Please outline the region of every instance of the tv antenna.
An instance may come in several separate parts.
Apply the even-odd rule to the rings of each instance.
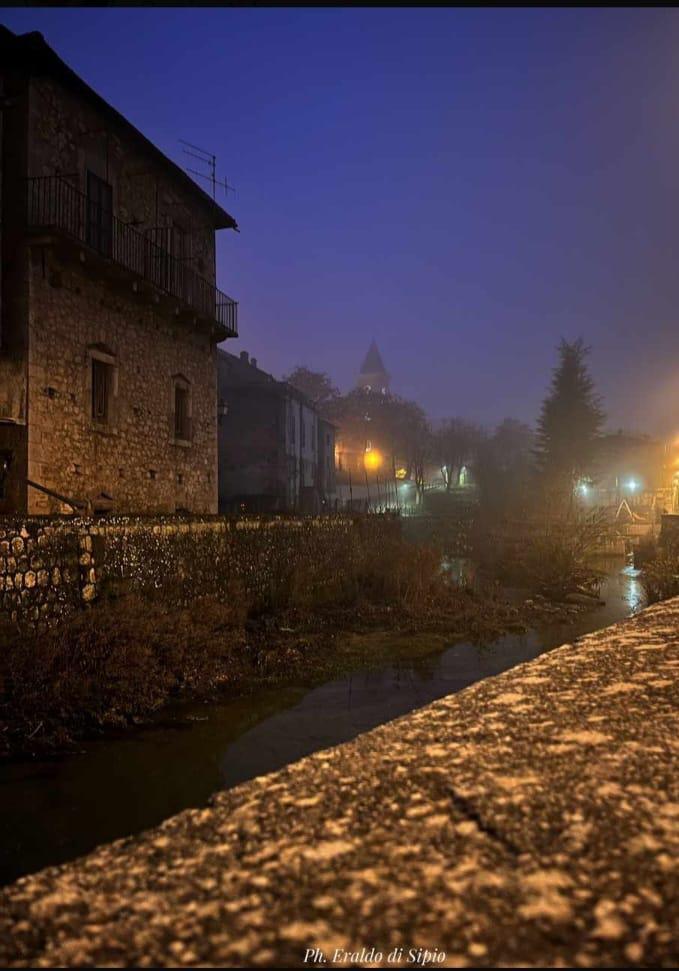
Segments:
[[[203,165],[207,167],[207,171],[201,171],[187,167],[187,171],[210,183],[212,190],[213,199],[216,201],[216,194],[217,186],[224,188],[225,193],[228,197],[228,190],[235,192],[235,187],[229,184],[226,178],[219,180],[216,173],[217,163],[217,159],[216,155],[190,143],[182,139],[179,139],[180,143],[184,146],[183,151],[186,155],[196,159]]]

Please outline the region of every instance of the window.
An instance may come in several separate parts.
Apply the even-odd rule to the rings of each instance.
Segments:
[[[191,387],[187,379],[180,375],[174,375],[172,389],[172,407],[170,428],[172,436],[175,441],[184,442],[192,441],[192,416]]]
[[[175,437],[179,439],[188,440],[190,436],[190,420],[188,411],[189,401],[189,393],[187,388],[180,385],[175,385]]]
[[[111,400],[113,389],[113,365],[97,358],[91,358],[92,420],[100,424],[111,424]]]
[[[291,408],[290,414],[290,418],[289,422],[290,426],[290,440],[292,445],[295,445],[296,441],[296,424],[294,411]]]
[[[7,498],[7,494],[6,483],[12,459],[12,453],[8,451],[0,452],[0,500],[3,500]]]
[[[113,227],[112,200],[112,186],[92,172],[87,171],[87,243],[103,255],[110,256],[112,251]]]
[[[300,409],[300,433],[301,447],[304,448],[306,444],[306,430],[304,418],[302,413]]]

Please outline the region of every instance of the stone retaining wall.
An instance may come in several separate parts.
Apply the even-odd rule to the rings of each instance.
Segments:
[[[34,520],[0,520],[0,620],[17,626],[45,625],[61,618],[78,607],[83,586],[83,578],[79,560],[81,543],[87,538],[75,530],[66,530],[58,525]]]
[[[38,630],[57,622],[74,610],[95,602],[105,588],[120,588],[146,595],[160,594],[170,603],[184,604],[202,595],[230,597],[244,592],[261,608],[273,606],[291,582],[299,582],[300,569],[305,571],[305,582],[321,584],[327,576],[349,570],[359,551],[378,547],[390,537],[400,536],[400,520],[391,516],[374,516],[360,519],[345,517],[228,519],[220,516],[193,519],[120,517],[97,520],[0,517],[0,622]]]

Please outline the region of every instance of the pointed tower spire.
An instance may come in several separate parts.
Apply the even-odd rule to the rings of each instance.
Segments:
[[[373,339],[361,367],[357,382],[357,387],[365,390],[376,391],[386,394],[389,389],[390,377],[384,366],[378,347],[374,339]]]

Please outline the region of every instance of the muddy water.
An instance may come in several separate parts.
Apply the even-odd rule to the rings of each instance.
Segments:
[[[81,753],[56,761],[0,766],[0,882],[5,883],[46,866],[75,858],[102,843],[146,829],[183,809],[204,804],[213,792],[279,768],[313,751],[343,742],[364,731],[531,658],[580,635],[612,624],[631,614],[640,604],[641,594],[636,573],[619,561],[607,564],[608,575],[601,590],[606,604],[578,617],[574,624],[546,626],[525,635],[508,635],[482,647],[460,643],[433,654],[341,678],[311,690],[302,687],[276,688],[227,703],[185,707],[140,732],[84,744]]]

